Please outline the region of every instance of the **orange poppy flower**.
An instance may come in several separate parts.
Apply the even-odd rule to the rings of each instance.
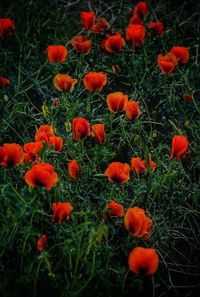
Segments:
[[[61,224],[64,220],[69,220],[71,212],[72,212],[73,208],[73,206],[68,202],[55,202],[52,204],[53,212],[53,216],[52,221],[53,223],[58,222]]]
[[[69,175],[74,181],[77,180],[79,174],[80,168],[79,170],[79,166],[76,160],[74,159],[72,160],[68,163],[68,171]]]
[[[131,251],[129,255],[128,260],[129,269],[134,273],[138,275],[147,275],[151,276],[152,275],[158,270],[159,260],[158,254],[154,248],[150,248],[136,247]]]
[[[9,36],[13,34],[13,30],[15,30],[15,25],[13,20],[9,18],[0,18],[0,37]]]
[[[151,170],[154,171],[157,167],[157,165],[153,160],[149,159],[149,164],[147,164],[146,160],[145,162],[145,166],[147,166],[151,167]]]
[[[125,216],[124,215],[124,207],[120,204],[116,202],[113,200],[107,204],[105,210],[106,211],[108,212],[110,216],[119,217]],[[103,217],[106,221],[107,217],[106,215],[105,215]]]
[[[148,9],[148,7],[146,3],[144,2],[138,2],[134,8],[133,13],[134,14],[143,16],[147,13]]]
[[[2,88],[7,85],[11,83],[10,82],[9,79],[8,79],[4,77],[0,77],[0,88]]]
[[[74,118],[72,122],[72,129],[74,134],[74,138],[75,140],[79,140],[83,138],[87,137],[91,135],[90,129],[90,125],[86,119],[84,118]]]
[[[117,112],[125,110],[128,100],[128,96],[123,94],[122,92],[114,92],[109,94],[106,99],[108,107],[111,112]]]
[[[72,46],[76,49],[77,52],[85,55],[89,54],[90,50],[91,50],[92,42],[91,40],[86,37],[82,35],[78,35],[78,36],[73,37],[71,41]]]
[[[143,25],[144,23],[144,22],[139,16],[135,14],[135,15],[132,16],[130,20],[130,24],[138,24]]]
[[[106,85],[107,81],[107,75],[102,72],[90,72],[84,75],[83,82],[86,89],[91,92],[98,90],[102,90],[102,88]]]
[[[104,173],[108,178],[108,180],[114,183],[114,182],[120,184],[126,183],[130,178],[130,167],[128,164],[124,164],[120,162],[111,162],[107,168]]]
[[[37,243],[37,251],[42,252],[44,249],[45,245],[47,241],[47,237],[44,233],[38,240]]]
[[[41,125],[37,131],[36,132],[35,137],[35,141],[37,142],[42,141],[47,142],[49,141],[49,137],[54,136],[54,134],[52,126],[48,125]]]
[[[43,148],[43,144],[42,141],[37,141],[39,142],[31,142],[24,144],[24,148],[23,146],[25,152],[24,156],[27,161],[29,162],[33,162],[39,158],[40,157],[39,153],[42,149]]]
[[[74,86],[78,81],[77,79],[73,79],[67,74],[62,74],[58,73],[53,79],[53,83],[54,87],[60,91],[69,91],[71,92],[73,90]]]
[[[185,136],[177,135],[179,136],[174,136],[172,140],[171,158],[171,159],[175,158],[179,159],[185,156],[188,149],[189,143],[188,144],[188,140]]]
[[[133,235],[134,237],[138,238],[142,238],[145,240],[149,238],[151,231],[152,225],[152,221],[145,213],[144,209],[137,207],[132,207],[134,208],[129,208],[126,213],[124,219],[125,228],[130,231]]]
[[[89,12],[82,11],[81,14],[81,16],[82,24],[85,29],[85,30],[89,30],[93,27],[95,20],[95,13],[93,11]]]
[[[61,152],[63,148],[63,138],[58,136],[50,136],[49,139],[48,143],[52,145],[53,146],[55,151],[57,151]]]
[[[23,164],[24,157],[24,153],[22,148],[19,144],[13,143],[6,143],[1,147],[0,148],[0,165],[4,167],[14,167],[19,164]]]
[[[95,33],[101,33],[110,29],[110,25],[106,20],[106,19],[102,17],[100,18],[99,18],[95,25],[91,28],[92,32]]]
[[[150,23],[148,27],[151,31],[153,33],[159,35],[163,35],[164,33],[164,27],[163,23],[159,22],[153,22],[151,23]]]
[[[66,59],[68,52],[66,47],[62,45],[51,45],[47,47],[47,51],[48,59],[50,63],[54,63],[56,62],[63,63]]]
[[[131,170],[136,174],[140,174],[147,170],[145,162],[143,161],[138,157],[135,157],[131,159]]]
[[[173,71],[175,67],[178,63],[178,59],[176,57],[173,53],[170,52],[163,56],[161,55],[158,56],[158,66],[161,70],[161,73],[165,74],[163,73],[169,74]]]
[[[31,169],[26,172],[25,177],[25,182],[30,186],[34,188],[37,187],[44,187],[48,190],[52,190],[50,189],[58,182],[58,178],[57,174],[54,170],[54,168],[51,164],[47,163],[40,163],[33,165]]]
[[[104,45],[106,50],[111,53],[116,52],[122,51],[124,49],[121,49],[125,46],[125,42],[124,38],[122,38],[121,34],[118,32],[114,33],[114,34],[109,36],[105,41],[105,45]]]
[[[126,110],[126,115],[129,120],[137,119],[139,118],[141,113],[140,110],[138,102],[134,101],[128,101],[126,107],[125,112]]]
[[[179,60],[184,64],[188,61],[189,57],[189,50],[185,47],[176,46],[172,47],[172,48],[170,52],[175,55],[178,60]]]
[[[103,124],[94,124],[96,125],[92,125],[92,127],[91,127],[94,134],[95,141],[100,144],[105,143],[106,141],[105,125]]]
[[[135,47],[139,45],[140,44],[144,44],[145,30],[144,26],[139,24],[129,24],[129,25],[126,30],[126,39],[130,41],[131,42],[133,47]]]

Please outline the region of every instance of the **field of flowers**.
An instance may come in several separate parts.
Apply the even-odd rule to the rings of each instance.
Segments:
[[[199,50],[200,22],[200,5],[191,1],[167,1],[100,0],[88,1],[72,0],[18,1],[2,1],[0,5],[0,106],[1,122],[0,145],[0,295],[6,297],[36,296],[62,297],[171,296],[198,296],[200,289],[200,106],[199,100],[200,88]]]

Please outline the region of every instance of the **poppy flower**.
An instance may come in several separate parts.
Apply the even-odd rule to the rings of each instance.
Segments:
[[[55,136],[50,136],[49,139],[48,143],[53,146],[55,151],[57,151],[61,152],[63,148],[63,138],[58,136],[57,136],[53,135]]]
[[[9,79],[8,79],[4,77],[0,77],[0,88],[2,88],[7,85],[11,83],[10,82]]]
[[[114,92],[109,94],[106,99],[108,107],[111,112],[117,112],[125,110],[128,100],[128,96],[123,94],[122,92]]]
[[[79,140],[83,138],[87,137],[91,135],[90,129],[90,125],[86,119],[84,118],[74,118],[72,122],[72,128],[74,135],[74,139],[78,141]]]
[[[122,217],[124,214],[124,207],[120,204],[116,202],[113,200],[107,204],[105,208],[105,212],[106,210],[110,216],[118,217]],[[107,218],[108,217],[104,214],[103,218],[106,220]]]
[[[175,67],[178,63],[178,59],[177,58],[173,53],[170,52],[163,56],[161,55],[158,56],[158,66],[161,70],[161,73],[165,74],[163,73],[169,74],[173,71]]]
[[[153,22],[149,24],[148,28],[150,29],[152,33],[159,35],[163,35],[164,33],[164,26],[162,22]]]
[[[91,40],[86,37],[82,35],[78,35],[74,37],[73,37],[71,41],[72,46],[74,47],[77,52],[85,55],[89,54],[90,50],[91,50],[92,42]]]
[[[71,160],[68,164],[68,171],[69,175],[71,178],[71,179],[75,181],[76,180],[77,180],[79,174],[80,168],[79,170],[79,166],[76,160],[75,159]]]
[[[138,157],[135,157],[131,159],[131,170],[136,174],[140,174],[147,170],[145,162],[143,161]]]
[[[84,75],[83,82],[86,89],[91,92],[98,90],[102,90],[102,88],[106,85],[107,81],[107,75],[102,72],[90,72]]]
[[[122,38],[121,34],[118,32],[117,32],[112,35],[108,36],[109,37],[105,40],[105,44],[104,45],[106,50],[111,53],[116,52],[122,51],[124,49],[121,49],[125,46],[125,42],[124,38]]]
[[[43,147],[43,142],[41,141],[37,141],[39,142],[31,142],[24,144],[24,148],[23,146],[25,152],[24,156],[27,161],[29,162],[33,162],[39,158],[40,156],[39,152],[41,151]]]
[[[66,47],[62,45],[51,45],[47,47],[47,51],[48,59],[50,63],[54,63],[56,62],[63,63],[66,59],[68,52]]]
[[[134,273],[138,275],[146,275],[150,276],[154,274],[157,271],[159,263],[159,258],[157,253],[155,249],[153,248],[147,248],[139,247],[135,247],[130,253],[128,259],[128,265],[130,270]]]
[[[60,91],[69,91],[71,92],[73,90],[74,86],[78,81],[77,79],[73,79],[67,74],[62,74],[58,73],[53,79],[53,83],[54,87]]]
[[[81,14],[81,16],[82,24],[85,29],[85,30],[89,30],[93,27],[95,20],[95,13],[93,11],[89,12],[82,11]]]
[[[145,30],[144,26],[140,24],[129,24],[129,25],[126,30],[126,39],[130,41],[131,42],[133,47],[135,47],[139,45],[140,44],[144,44]]]
[[[173,137],[172,142],[171,155],[171,159],[175,158],[179,159],[184,157],[185,156],[188,149],[189,143],[188,144],[188,140],[185,136],[177,135]]]
[[[144,2],[138,2],[135,6],[133,12],[133,14],[141,16],[143,16],[147,13],[148,9],[148,7],[146,3]]]
[[[36,132],[35,137],[35,141],[37,142],[42,141],[47,142],[49,141],[49,137],[54,136],[54,134],[52,126],[48,125],[41,125],[37,131]]]
[[[106,20],[106,19],[102,17],[98,19],[96,23],[91,29],[93,33],[101,33],[110,29],[110,25]]]
[[[126,105],[126,110],[125,108],[126,115],[129,120],[137,119],[139,118],[141,113],[140,110],[138,102],[134,101],[128,101]]]
[[[181,96],[184,101],[192,101],[193,99],[192,95],[183,95]]]
[[[0,18],[0,37],[9,36],[13,34],[13,30],[15,30],[15,25],[13,20],[9,18]]]
[[[44,249],[45,245],[47,241],[47,237],[44,233],[38,240],[37,243],[37,251],[42,252]]]
[[[143,25],[144,23],[144,22],[139,16],[135,14],[135,15],[132,16],[130,20],[130,24],[138,24]]]
[[[14,167],[19,164],[23,164],[24,157],[24,153],[22,148],[19,144],[13,143],[6,143],[1,147],[0,148],[0,165],[4,167]]]
[[[93,124],[91,128],[94,134],[95,141],[100,144],[105,143],[106,141],[105,125],[103,124]]]
[[[60,224],[63,223],[64,220],[69,220],[71,212],[72,212],[73,208],[73,206],[68,202],[54,202],[52,205],[53,210],[53,214],[52,223],[54,223],[59,222]]]
[[[157,168],[157,165],[153,160],[149,159],[149,163],[148,165],[146,161],[145,160],[145,165],[151,168],[152,172],[153,171]]]
[[[186,64],[187,60],[188,62],[189,56],[189,50],[185,47],[176,46],[172,47],[172,48],[170,52],[176,56],[176,58],[182,62],[182,64]]]
[[[54,168],[51,164],[47,163],[40,163],[33,165],[31,169],[26,172],[25,177],[25,182],[30,186],[34,188],[37,187],[44,187],[48,190],[51,190],[54,185],[58,182],[58,178],[57,174],[54,170]]]
[[[142,238],[145,240],[149,238],[151,232],[152,224],[152,220],[145,214],[145,210],[141,208],[137,207],[132,207],[134,208],[129,208],[126,213],[124,219],[125,228],[130,231],[133,235],[134,237],[138,238]]]
[[[104,173],[108,178],[109,181],[115,183],[113,182],[120,184],[126,183],[130,178],[130,167],[128,164],[124,164],[120,162],[111,162],[107,168]]]

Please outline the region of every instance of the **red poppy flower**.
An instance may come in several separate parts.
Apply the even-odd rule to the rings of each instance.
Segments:
[[[73,90],[74,86],[78,81],[77,79],[73,79],[67,74],[62,74],[58,73],[53,79],[53,81],[54,87],[60,91],[69,91],[71,92]]]
[[[134,101],[128,101],[126,105],[126,110],[125,108],[127,118],[130,120],[137,119],[139,118],[141,113],[140,110],[138,102]]]
[[[135,157],[131,159],[131,168],[134,173],[139,174],[140,174],[147,170],[145,162],[143,161],[138,157],[135,158]]]
[[[121,34],[118,32],[117,32],[112,35],[111,35],[105,40],[105,44],[104,45],[106,50],[111,53],[116,52],[122,51],[123,46],[125,46],[125,42],[124,38],[122,38]]]
[[[68,52],[66,47],[62,45],[51,45],[47,47],[47,51],[48,59],[50,63],[53,63],[57,62],[62,63],[66,60],[67,54]]]
[[[150,248],[136,247],[131,251],[129,255],[128,260],[129,269],[134,273],[138,275],[152,275],[157,271],[159,263],[159,258],[157,253],[155,249],[154,248]]]
[[[193,99],[192,95],[183,95],[181,96],[184,101],[192,101]]]
[[[126,30],[126,39],[130,41],[131,42],[133,47],[135,47],[139,45],[140,44],[144,44],[145,30],[144,26],[139,24],[129,24],[129,25]]]
[[[185,156],[188,149],[189,143],[188,144],[188,140],[185,136],[177,135],[179,136],[174,136],[172,140],[171,158],[171,159],[175,158],[179,159],[184,157]]]
[[[116,202],[113,200],[107,204],[105,208],[106,209],[104,210],[108,212],[110,216],[119,217],[125,216],[124,215],[124,207],[120,204]],[[106,220],[107,218],[108,217],[104,214],[103,218]]]
[[[24,147],[25,155],[24,153],[25,159],[29,162],[33,162],[39,158],[40,157],[39,153],[42,149],[43,148],[43,144],[42,141],[37,141],[39,142],[31,142],[24,144],[24,145],[23,149]]]
[[[2,88],[7,85],[11,83],[10,82],[9,79],[8,79],[4,77],[0,77],[0,88]]]
[[[79,174],[80,168],[79,170],[79,166],[76,160],[74,159],[72,160],[68,163],[68,171],[69,175],[74,181],[77,180]]]
[[[48,125],[41,125],[37,131],[36,130],[35,139],[36,142],[40,141],[49,142],[49,137],[54,136],[54,134],[52,126]]]
[[[163,35],[164,33],[164,27],[163,23],[159,22],[153,22],[148,25],[150,26],[148,26],[152,33],[159,35]]]
[[[188,61],[189,57],[189,50],[185,47],[176,46],[172,47],[172,48],[170,52],[175,55],[178,60],[179,60],[184,64]]]
[[[90,129],[90,125],[86,119],[84,118],[74,118],[72,122],[72,129],[74,134],[74,138],[75,140],[79,140],[83,138],[87,137],[91,135]]]
[[[108,94],[106,99],[108,107],[111,112],[117,112],[125,110],[128,100],[128,96],[123,94],[122,92],[116,92]]]
[[[106,85],[107,81],[107,75],[102,72],[90,72],[86,74],[83,79],[83,82],[86,89],[91,92],[98,90],[102,90],[102,88]]]
[[[169,74],[173,71],[175,67],[178,63],[178,61],[176,57],[173,53],[170,52],[163,56],[161,55],[158,56],[158,66],[161,70],[161,73],[165,74],[163,73]]]
[[[37,242],[37,251],[42,252],[44,249],[45,245],[47,241],[47,237],[44,233],[39,239]]]
[[[108,180],[114,183],[114,182],[120,184],[126,183],[130,178],[130,167],[128,164],[124,164],[120,162],[111,162],[107,168],[104,173],[108,178]]]
[[[54,170],[54,168],[51,164],[47,163],[40,163],[33,165],[31,169],[26,172],[25,177],[25,182],[30,186],[34,188],[37,187],[44,187],[48,190],[52,190],[50,189],[58,182],[58,178],[57,174]]]
[[[138,238],[142,238],[145,240],[149,238],[151,231],[152,225],[152,221],[145,213],[144,209],[137,207],[132,207],[134,208],[129,208],[126,213],[124,219],[125,228],[130,231],[133,235],[134,237]]]
[[[73,206],[68,202],[54,202],[52,205],[53,211],[53,215],[52,222],[54,223],[59,222],[60,224],[63,223],[64,220],[69,220],[71,212],[72,212],[73,208]]]
[[[0,165],[4,167],[14,167],[19,164],[23,164],[24,157],[24,153],[22,148],[19,144],[13,143],[6,143],[1,147],[0,148]]]
[[[91,50],[92,42],[91,40],[86,37],[82,35],[78,35],[78,36],[73,37],[71,41],[72,46],[76,49],[77,52],[85,55],[89,54],[90,50]]]
[[[144,22],[139,16],[135,14],[135,15],[132,16],[130,20],[130,24],[138,24],[143,25],[144,23]]]
[[[145,166],[146,166],[150,167],[153,172],[157,167],[157,165],[153,160],[149,159],[149,164],[147,164],[146,160],[145,162]]]
[[[133,13],[134,14],[141,16],[143,16],[147,13],[148,9],[148,7],[146,3],[144,2],[138,2],[134,8]]]
[[[103,124],[94,124],[96,125],[92,125],[92,127],[91,127],[94,134],[95,141],[100,144],[105,143],[106,141],[105,125]]]
[[[0,37],[7,36],[9,36],[13,34],[13,30],[15,30],[15,25],[13,20],[9,18],[0,18]]]
[[[48,143],[53,146],[55,151],[57,151],[61,152],[63,148],[63,138],[58,136],[50,136],[49,139]]]
[[[101,17],[101,19],[100,17],[94,26],[93,26],[91,30],[92,30],[93,33],[101,33],[110,29],[110,25],[106,20],[105,18]]]
[[[85,30],[89,30],[93,27],[95,20],[95,13],[93,11],[89,12],[82,11],[81,14],[81,16],[82,24],[85,29]]]

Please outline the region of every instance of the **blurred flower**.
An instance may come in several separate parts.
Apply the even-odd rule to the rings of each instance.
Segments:
[[[104,124],[93,124],[91,128],[94,134],[95,141],[100,144],[105,143],[106,141],[105,126]]]
[[[147,170],[145,162],[143,161],[138,157],[135,157],[131,159],[131,169],[134,173],[139,174],[140,174]]]
[[[136,247],[131,251],[129,255],[128,260],[129,269],[134,273],[138,275],[152,275],[157,271],[159,263],[159,258],[157,253],[155,249],[154,248],[150,248]]]
[[[141,113],[140,110],[138,102],[134,101],[128,101],[126,105],[126,110],[125,108],[126,115],[129,120],[137,119],[139,118]]]
[[[144,22],[138,15],[134,14],[131,18],[130,20],[130,24],[138,24],[143,25],[144,23]]]
[[[75,140],[79,140],[83,138],[87,137],[91,135],[90,129],[90,125],[86,119],[81,117],[79,118],[74,118],[72,122],[72,129],[74,134],[74,138]]]
[[[118,32],[113,33],[112,35],[108,36],[106,40],[105,39],[105,43],[104,45],[106,50],[111,53],[116,52],[122,51],[124,46],[125,46],[125,42],[124,38],[122,38],[121,34]]]
[[[63,63],[66,59],[68,52],[66,47],[62,45],[49,45],[47,48],[47,53],[49,62],[51,63],[60,62],[58,63]]]
[[[144,2],[138,2],[135,6],[133,12],[133,14],[141,16],[143,16],[147,13],[148,9],[147,4]]]
[[[179,60],[184,64],[188,61],[189,57],[189,50],[185,47],[176,46],[172,47],[172,48],[170,52],[174,55],[176,56],[177,60]]]
[[[111,112],[119,112],[125,110],[128,100],[128,96],[123,94],[122,92],[116,92],[108,94],[106,99],[108,107]]]
[[[52,223],[54,223],[59,222],[60,224],[63,223],[64,220],[69,220],[71,212],[72,212],[73,208],[73,206],[68,202],[54,202],[52,205],[53,210],[53,214]]]
[[[82,11],[81,14],[81,16],[82,24],[85,29],[85,30],[89,30],[93,27],[95,20],[95,13],[93,11],[89,12]]]
[[[174,136],[172,140],[171,157],[171,159],[175,158],[179,159],[185,156],[188,149],[188,144],[189,146],[188,140],[185,136],[177,135],[179,136]]]
[[[79,170],[79,166],[76,160],[75,159],[71,160],[68,164],[68,173],[72,180],[75,180],[73,181],[77,180],[79,174],[80,168]]]
[[[113,200],[107,204],[104,210],[106,212],[111,216],[117,217],[121,217],[124,216],[124,207],[120,204],[116,202]],[[103,216],[104,220],[107,220],[107,217],[105,213]]]
[[[129,25],[126,30],[126,39],[130,41],[131,42],[133,47],[135,47],[139,45],[140,44],[144,44],[145,30],[144,26],[139,24],[129,24]]]
[[[41,125],[37,131],[36,132],[35,137],[35,141],[38,142],[38,141],[49,142],[49,137],[54,136],[54,134],[52,126],[48,125]]]
[[[184,101],[192,101],[193,99],[192,95],[183,95],[181,96]]]
[[[148,28],[150,29],[152,33],[159,35],[163,35],[164,33],[164,26],[162,22],[153,22],[149,24]]]
[[[152,224],[152,220],[145,214],[145,210],[141,208],[137,207],[132,207],[134,208],[129,208],[126,213],[124,219],[125,228],[130,231],[133,235],[134,237],[138,238],[142,238],[145,240],[149,238],[151,232]]]
[[[42,252],[44,249],[45,245],[47,241],[47,238],[45,234],[43,234],[39,239],[37,242],[37,251]]]
[[[9,79],[4,77],[0,77],[0,88],[2,88],[7,85],[11,83],[10,82]]]
[[[111,162],[107,168],[104,173],[108,178],[109,181],[114,183],[121,184],[126,183],[130,178],[130,167],[128,164],[124,164],[120,162]]]
[[[13,31],[15,30],[15,25],[13,20],[9,18],[0,18],[0,37],[9,36],[13,35]]]
[[[165,74],[163,73],[169,74],[173,71],[175,67],[178,63],[178,61],[176,57],[173,53],[169,52],[167,54],[163,56],[161,55],[158,56],[158,67],[161,69],[161,73]]]
[[[74,86],[78,81],[77,79],[73,79],[67,74],[62,74],[58,73],[53,79],[53,83],[54,87],[60,91],[69,91],[71,92],[73,90]]]
[[[74,37],[73,37],[71,41],[72,46],[74,47],[77,52],[85,55],[89,54],[90,50],[91,50],[92,42],[91,40],[86,37],[82,35],[78,35]]]
[[[102,72],[90,72],[84,75],[83,82],[86,89],[91,92],[98,90],[102,90],[102,88],[106,85],[107,81],[107,75]]]
[[[38,159],[39,159],[40,156],[39,153],[42,149],[43,147],[43,142],[41,141],[37,141],[39,142],[31,142],[24,144],[24,148],[23,146],[25,152],[24,156],[28,163],[29,162],[33,162]]]
[[[52,135],[54,136],[50,136],[49,139],[48,143],[53,146],[54,150],[57,151],[61,152],[63,148],[63,138],[58,136]]]
[[[106,19],[102,17],[100,18],[99,18],[95,25],[91,28],[92,32],[95,33],[103,33],[103,32],[108,30],[110,29],[110,25],[106,20]]]
[[[23,164],[24,157],[24,153],[22,148],[19,144],[13,143],[6,143],[1,146],[0,149],[0,166],[5,167],[14,167],[19,164]]]
[[[57,174],[54,170],[54,168],[51,164],[47,163],[40,163],[33,165],[31,169],[26,172],[25,177],[25,182],[30,186],[34,188],[37,187],[44,187],[48,190],[52,190],[50,189],[58,182],[58,178]]]
[[[148,165],[146,161],[145,162],[145,166],[151,167],[152,172],[153,171],[157,168],[157,164],[152,160],[151,161],[151,157],[148,162],[150,163]]]

